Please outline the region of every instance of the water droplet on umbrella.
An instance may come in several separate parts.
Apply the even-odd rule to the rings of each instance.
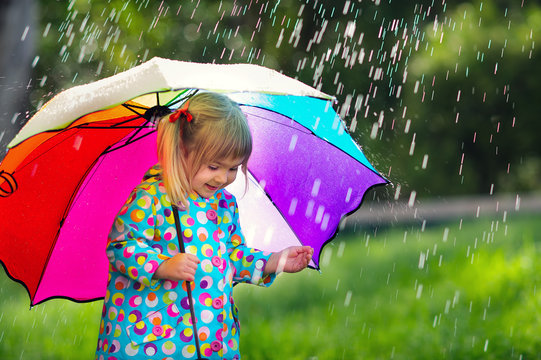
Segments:
[[[289,215],[294,215],[295,213],[298,201],[298,199],[296,198],[292,198],[290,204],[288,212]]]
[[[290,141],[288,149],[289,152],[293,152],[295,148],[298,139],[298,135],[297,134],[293,134]]]
[[[314,181],[311,193],[312,197],[317,197],[318,195],[321,183],[321,179],[317,178]]]
[[[80,148],[81,144],[83,140],[83,137],[79,135],[75,137],[73,147],[77,152]]]

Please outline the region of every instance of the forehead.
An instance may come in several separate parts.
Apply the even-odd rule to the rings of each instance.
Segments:
[[[241,158],[233,157],[225,157],[227,158],[222,158],[211,161],[209,162],[213,163],[226,167],[236,167],[242,164],[244,160],[244,158],[240,157]]]

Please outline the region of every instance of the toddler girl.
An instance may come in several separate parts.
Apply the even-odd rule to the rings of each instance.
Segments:
[[[246,120],[238,105],[225,96],[204,91],[191,97],[182,108],[160,120],[158,127],[158,163],[148,171],[140,185],[135,188],[115,219],[108,239],[107,254],[110,262],[107,292],[105,297],[96,355],[97,359],[239,359],[239,328],[237,312],[232,295],[233,285],[240,282],[269,286],[273,281],[277,272],[297,272],[307,267],[314,250],[304,246],[292,247],[276,253],[269,253],[246,247],[239,224],[237,202],[224,188],[234,181],[239,167],[246,173],[246,167],[252,148],[252,140]]]

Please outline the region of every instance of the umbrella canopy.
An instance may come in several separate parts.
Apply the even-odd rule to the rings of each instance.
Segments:
[[[139,66],[106,79],[67,90],[57,95],[35,114],[10,144],[10,148],[0,167],[0,258],[10,276],[26,286],[33,305],[58,296],[77,301],[87,301],[102,298],[105,292],[108,266],[105,250],[109,229],[116,214],[133,188],[139,183],[144,173],[157,162],[155,112],[176,109],[197,90],[221,91],[238,103],[247,118],[253,138],[253,152],[248,164],[248,188],[242,175],[228,188],[238,199],[241,225],[249,246],[265,250],[277,251],[291,245],[311,245],[314,249],[313,267],[318,269],[321,249],[335,235],[342,218],[359,207],[365,193],[370,187],[387,182],[372,166],[348,133],[332,106],[332,97],[275,71],[260,66],[247,64],[223,65],[190,63],[155,58]]]

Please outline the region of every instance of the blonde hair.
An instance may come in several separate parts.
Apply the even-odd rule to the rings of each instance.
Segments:
[[[169,115],[162,118],[158,124],[157,145],[158,158],[163,171],[163,179],[166,192],[172,204],[188,207],[187,195],[193,190],[191,182],[194,176],[204,164],[219,159],[242,159],[242,171],[246,175],[246,166],[252,150],[252,139],[246,119],[239,106],[225,95],[209,92],[195,94],[189,101],[187,111],[194,117],[189,123],[182,117],[173,122],[169,122]],[[192,158],[188,165],[188,156]]]

